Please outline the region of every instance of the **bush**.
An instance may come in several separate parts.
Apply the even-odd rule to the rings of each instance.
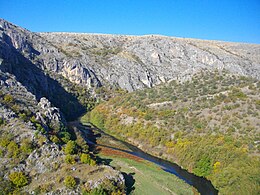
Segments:
[[[76,181],[74,177],[70,176],[66,176],[64,180],[64,184],[67,188],[71,188],[72,189],[76,187]]]
[[[33,143],[29,140],[28,139],[24,139],[21,144],[21,148],[20,146],[21,151],[25,153],[25,154],[29,154],[33,151],[34,147]]]
[[[74,157],[69,154],[65,156],[65,162],[69,164],[75,164],[76,162]]]
[[[76,154],[77,150],[77,143],[76,145],[75,141],[69,141],[66,145],[64,150],[65,154]]]
[[[12,95],[8,94],[7,93],[4,97],[4,103],[9,104],[10,104],[14,103],[14,99]]]
[[[12,172],[9,176],[9,180],[17,187],[22,187],[28,184],[28,180],[24,173],[20,172]]]
[[[99,187],[94,189],[88,194],[91,195],[108,195],[108,194],[103,187]]]
[[[50,138],[50,140],[54,143],[59,144],[60,142],[60,140],[56,135],[52,135]]]
[[[212,169],[211,162],[209,158],[207,157],[202,157],[196,164],[194,170],[193,169],[194,174],[195,174],[199,176],[203,176],[203,177],[207,176],[211,173]]]
[[[19,153],[19,148],[17,144],[15,143],[17,142],[12,141],[8,144],[7,148],[9,157],[15,157],[13,158],[17,157],[17,156]]]
[[[89,154],[83,154],[85,153],[81,154],[80,160],[81,162],[86,164],[90,164],[91,158]]]
[[[80,161],[83,163],[88,164],[92,166],[95,166],[96,165],[96,161],[92,159],[91,158],[89,154],[87,154],[83,153],[82,155],[81,153]]]
[[[68,143],[70,141],[71,137],[70,133],[65,131],[61,132],[60,131],[59,135],[61,139],[64,143]]]

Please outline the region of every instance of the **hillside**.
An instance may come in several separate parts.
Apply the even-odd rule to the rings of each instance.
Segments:
[[[61,33],[34,33],[22,28],[16,26],[0,18],[0,25],[5,49],[1,48],[1,55],[4,63],[10,60],[14,61],[14,52],[7,50],[7,46],[12,48],[40,69],[47,73],[53,73],[49,75],[56,80],[55,75],[59,75],[71,82],[89,89],[93,87],[106,86],[111,86],[124,89],[128,91],[150,87],[175,79],[185,80],[202,69],[225,69],[231,72],[246,76],[251,76],[259,79],[260,46],[252,44],[233,43],[169,37],[156,35],[138,36],[105,35],[99,34]]]
[[[145,151],[177,163],[197,175],[209,178],[221,194],[231,194],[238,191],[242,194],[250,194],[259,193],[259,90],[260,68],[260,45],[169,37],[157,35],[133,36],[69,33],[35,33],[0,18],[0,189],[1,193],[38,193],[77,194],[88,193],[125,194],[127,187],[123,173],[116,169],[99,161],[95,153],[89,149],[88,136],[74,126],[74,122],[87,111],[91,122],[106,131],[137,146]],[[189,187],[172,174],[172,180]],[[167,179],[168,175],[162,172],[162,178]],[[115,158],[115,162],[123,160]],[[182,189],[175,191],[181,193]],[[158,170],[158,175],[163,170]]]
[[[259,161],[260,147],[259,143],[260,135],[260,115],[259,88],[260,84],[258,80],[251,78],[232,75],[226,72],[218,71],[212,72],[204,71],[195,75],[191,80],[181,83],[174,81],[151,89],[147,89],[119,96],[102,103],[92,110],[89,116],[89,120],[99,128],[104,129],[108,132],[137,146],[147,152],[167,159],[175,162],[199,176],[202,176],[210,179],[221,194],[255,194],[259,193],[259,165]]]
[[[26,41],[31,35],[30,33],[5,21],[1,20],[0,37],[0,165],[0,194],[44,194],[48,193],[53,194],[73,194],[94,193],[98,192],[124,194],[125,188],[125,179],[121,172],[116,170],[110,166],[98,162],[95,155],[91,152],[80,130],[71,127],[67,122],[68,119],[77,116],[93,105],[93,101],[89,99],[89,93],[80,87],[53,73],[48,74],[34,64],[30,59],[37,51],[25,44],[20,45],[20,48],[15,48],[15,44],[5,32],[8,26],[12,26],[14,31],[12,35],[18,39],[22,37]],[[84,98],[77,98],[84,93]],[[49,46],[43,43],[45,47]]]

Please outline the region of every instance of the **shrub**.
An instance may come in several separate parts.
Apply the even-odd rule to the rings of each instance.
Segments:
[[[59,134],[61,139],[64,143],[68,143],[70,141],[71,137],[70,133],[65,131],[63,132],[62,132]]]
[[[81,154],[80,160],[81,162],[86,164],[90,164],[91,158],[89,154],[83,154],[85,153]]]
[[[87,194],[91,195],[108,195],[108,194],[104,188],[102,187],[97,187],[99,188],[95,188],[89,193]]]
[[[199,176],[203,176],[203,177],[207,176],[211,173],[212,169],[211,162],[209,158],[204,156],[205,157],[203,157],[197,162],[193,171],[195,172],[193,173]]]
[[[27,119],[27,117],[25,113],[20,113],[19,116],[19,118],[23,120],[24,121],[28,120]]]
[[[64,180],[64,184],[67,188],[71,188],[72,189],[76,187],[76,181],[74,177],[70,176],[66,176]]]
[[[7,147],[11,140],[3,136],[0,138],[0,146],[3,147]]]
[[[50,140],[54,143],[59,144],[60,142],[59,138],[55,135],[52,135],[50,138]]]
[[[17,187],[22,187],[28,184],[28,180],[24,173],[20,172],[12,172],[9,176],[9,180]]]
[[[17,157],[17,156],[19,153],[19,148],[17,144],[15,143],[17,142],[11,141],[10,142],[7,147],[9,157]]]
[[[8,104],[12,104],[14,101],[14,99],[12,95],[8,94],[7,93],[4,97],[4,103]]]
[[[75,154],[77,151],[77,143],[76,145],[75,141],[69,141],[66,145],[64,150],[65,154]]]
[[[29,154],[33,151],[34,147],[33,144],[30,140],[26,139],[24,139],[21,144],[21,148],[20,146],[22,152],[27,153],[25,154]]]
[[[69,164],[75,164],[76,162],[74,157],[69,154],[65,156],[65,162]]]

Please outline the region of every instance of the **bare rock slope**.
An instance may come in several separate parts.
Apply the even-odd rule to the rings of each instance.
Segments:
[[[1,37],[5,45],[1,43],[0,57],[4,63],[9,60],[12,55],[5,49],[6,45],[12,47],[23,56],[44,71],[49,71],[61,75],[74,83],[83,85],[89,88],[104,85],[111,85],[131,91],[147,87],[151,87],[170,80],[175,79],[183,80],[188,78],[195,73],[203,69],[226,69],[232,73],[260,78],[260,45],[222,42],[218,41],[208,41],[152,35],[142,36],[129,36],[113,35],[91,34],[67,33],[33,33],[9,23],[1,19],[0,22]],[[12,59],[13,63],[17,60]]]
[[[96,186],[103,181],[107,179],[106,175],[114,175],[112,180],[120,184],[124,183],[121,173],[109,167],[72,165],[71,166],[63,162],[65,155],[58,145],[51,141],[55,139],[54,135],[61,136],[56,138],[58,144],[66,136],[66,127],[66,119],[74,119],[84,112],[83,102],[88,102],[88,95],[95,95],[95,89],[102,86],[123,89],[127,91],[132,91],[153,86],[173,80],[183,81],[189,79],[192,75],[205,69],[209,70],[224,69],[233,74],[248,76],[260,79],[260,45],[253,44],[231,43],[215,41],[208,41],[152,35],[144,36],[130,36],[70,33],[35,33],[0,19],[0,127],[1,140],[0,148],[1,174],[0,187],[12,171],[22,171],[32,179],[31,183],[24,187],[24,191],[39,190],[38,184],[51,181],[62,171],[72,170],[71,174],[79,175],[80,171],[86,173],[85,169],[90,171],[82,176],[81,180],[92,186]],[[52,182],[47,185],[61,194],[72,194],[67,189]],[[97,172],[104,172],[101,181],[99,175],[89,181],[90,176]],[[50,159],[55,164],[48,165]],[[59,168],[54,162],[59,162]],[[77,94],[81,94],[81,101]]]
[[[188,78],[195,73],[203,69],[225,69],[233,73],[253,77],[260,78],[260,45],[255,45],[236,43],[231,43],[180,38],[176,38],[152,35],[146,36],[127,36],[109,35],[87,34],[63,33],[40,33],[41,36],[69,55],[73,58],[78,60],[78,63],[85,68],[89,69],[94,72],[101,84],[108,83],[130,91],[146,87],[150,87],[174,79],[178,79],[182,80]],[[70,76],[67,68],[63,68],[63,75],[71,79],[74,78]],[[73,65],[76,72],[80,73],[77,69],[77,65]],[[77,76],[78,80],[83,76]]]

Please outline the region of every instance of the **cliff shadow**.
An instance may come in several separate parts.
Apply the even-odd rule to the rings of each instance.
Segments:
[[[14,75],[19,82],[31,93],[36,96],[37,102],[43,97],[48,98],[52,105],[60,109],[63,114],[67,120],[74,120],[80,116],[84,113],[85,109],[77,99],[74,95],[68,92],[63,88],[59,82],[52,78],[41,69],[21,54],[12,44],[10,37],[4,34],[2,43],[0,45],[0,56],[3,60],[3,61],[0,67],[0,70]],[[39,55],[39,51],[33,50],[33,55]]]
[[[128,195],[132,193],[135,189],[134,184],[135,184],[135,180],[133,176],[136,174],[134,173],[128,173],[128,174],[124,172],[122,172],[123,175],[125,180],[126,190],[126,194]]]

